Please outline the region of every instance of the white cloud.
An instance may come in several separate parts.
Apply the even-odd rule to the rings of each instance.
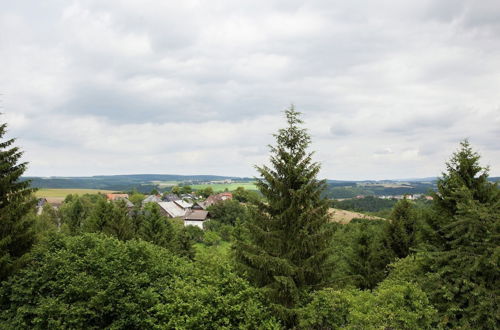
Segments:
[[[304,118],[313,136],[313,147],[323,165],[322,176],[339,179],[415,177],[437,175],[461,138],[469,137],[496,175],[500,166],[498,87],[500,83],[500,5],[495,1],[362,1],[211,1],[110,1],[78,0],[68,3],[53,0],[41,3],[5,2],[0,17],[1,104],[12,135],[18,137],[33,175],[69,175],[153,172],[254,175],[252,166],[266,161],[267,145],[282,121],[280,111],[292,102],[304,113]]]

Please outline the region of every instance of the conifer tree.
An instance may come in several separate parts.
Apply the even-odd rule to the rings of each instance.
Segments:
[[[320,288],[325,284],[331,268],[327,261],[332,234],[329,226],[328,203],[322,196],[325,186],[325,181],[316,179],[321,165],[312,161],[312,153],[307,150],[311,140],[306,130],[300,127],[302,121],[298,112],[291,106],[285,113],[288,126],[275,133],[276,145],[270,147],[270,166],[256,167],[261,176],[256,184],[266,201],[257,201],[251,219],[247,225],[248,239],[239,239],[235,247],[236,257],[252,282],[266,292],[276,311],[287,326],[292,327],[296,324],[296,307],[304,291]]]
[[[141,225],[141,238],[147,241],[163,247],[172,247],[173,245],[174,234],[172,225],[160,212],[158,204],[148,203],[144,210],[144,216],[143,221]]]
[[[447,165],[447,171],[438,182],[438,193],[434,194],[433,213],[427,220],[428,226],[425,238],[429,250],[426,254],[425,270],[429,275],[423,279],[423,287],[427,292],[432,302],[440,312],[442,325],[453,328],[473,328],[496,329],[500,326],[500,316],[497,309],[500,304],[500,192],[497,185],[488,181],[488,168],[479,164],[480,157],[470,146],[466,139]]]
[[[460,145],[460,149],[452,155],[450,161],[446,163],[447,170],[438,180],[437,184],[438,192],[433,194],[433,211],[430,217],[426,219],[427,226],[423,232],[428,249],[444,251],[448,250],[452,248],[452,240],[450,236],[450,230],[454,225],[455,217],[463,212],[464,204],[474,201],[484,206],[493,206],[497,205],[500,197],[498,186],[488,181],[489,171],[488,167],[482,167],[479,163],[480,157],[478,153],[473,151],[468,140],[463,140]]]
[[[390,216],[390,221],[388,221],[385,228],[384,243],[385,247],[391,251],[394,257],[403,258],[409,255],[411,251],[411,248],[414,248],[416,244],[416,233],[417,229],[416,218],[416,214],[413,208],[412,202],[406,199],[402,199],[396,204],[393,209]]]
[[[30,210],[34,208],[36,202],[33,196],[34,189],[30,188],[30,182],[19,180],[27,168],[27,163],[19,163],[22,153],[19,148],[13,146],[15,139],[9,139],[5,141],[0,141],[0,281],[4,279],[14,270],[18,267],[22,260],[22,258],[30,249],[35,239],[35,235],[32,229],[33,225],[33,217],[26,217]],[[6,132],[7,124],[0,124],[0,140]]]

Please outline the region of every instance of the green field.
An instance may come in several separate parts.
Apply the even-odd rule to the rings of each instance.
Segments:
[[[85,194],[97,194],[98,192],[105,193],[113,193],[113,191],[108,190],[86,189],[47,189],[43,188],[45,189],[40,189],[35,193],[37,198],[46,197],[65,197],[70,194],[84,195]]]
[[[230,191],[235,191],[238,187],[242,187],[247,190],[257,190],[257,188],[254,183],[255,182],[235,182],[237,183],[219,184],[209,184],[191,185],[191,188],[197,190],[203,189],[208,187],[212,187],[212,188],[215,192],[219,191],[223,191],[226,189]]]

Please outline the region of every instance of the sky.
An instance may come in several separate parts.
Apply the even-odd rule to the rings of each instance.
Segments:
[[[482,157],[481,164],[490,166],[492,175],[500,175],[500,2],[496,0],[340,1],[253,0],[171,1],[132,0],[14,1],[0,0],[0,122],[7,122],[9,131],[5,138],[15,137],[29,165],[26,176],[77,176],[149,173],[162,174],[206,174],[236,176],[256,176],[254,165],[267,164],[269,157],[268,145],[274,143],[272,134],[285,125],[282,111],[294,103],[312,137],[310,149],[322,167],[320,177],[341,180],[387,179],[438,176],[462,139],[467,138]]]

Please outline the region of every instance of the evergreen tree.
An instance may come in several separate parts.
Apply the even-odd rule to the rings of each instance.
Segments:
[[[416,244],[416,230],[417,232],[416,215],[412,202],[406,199],[402,199],[396,204],[393,209],[390,216],[390,221],[387,222],[385,230],[384,244],[392,253],[394,257],[403,258],[409,255],[411,251],[411,248],[414,248]]]
[[[480,157],[478,153],[473,151],[468,140],[463,140],[460,145],[460,149],[452,155],[450,161],[446,163],[447,170],[438,180],[437,184],[438,192],[433,194],[433,212],[426,219],[427,226],[423,232],[425,240],[427,244],[427,249],[439,250],[444,251],[452,248],[449,230],[456,216],[463,211],[463,204],[472,200],[482,205],[486,205],[494,206],[498,201],[500,197],[499,191],[497,185],[493,184],[488,181],[488,176],[489,168],[480,166],[479,161]]]
[[[26,216],[34,207],[36,202],[33,196],[34,189],[30,189],[30,181],[21,181],[20,178],[26,170],[27,163],[19,163],[22,153],[18,147],[12,147],[16,139],[9,139],[5,141],[0,141],[0,281],[4,279],[21,264],[22,258],[30,249],[35,239],[35,235],[32,229],[33,225],[33,217]],[[6,132],[7,124],[0,124],[0,138],[2,138]]]
[[[479,155],[471,149],[468,141],[463,141],[458,152],[454,153],[447,167],[447,171],[438,182],[438,193],[434,195],[433,214],[429,219],[425,238],[429,251],[425,255],[423,287],[440,313],[443,326],[455,328],[475,328],[496,329],[500,327],[500,316],[497,309],[500,304],[500,191],[497,185],[488,181],[488,169],[479,164]]]
[[[85,231],[90,232],[103,232],[107,225],[113,215],[113,205],[105,200],[102,196],[97,202],[91,212],[89,216],[86,220],[84,226]]]
[[[349,272],[355,285],[360,289],[374,289],[378,283],[382,281],[386,275],[386,266],[390,262],[392,254],[388,255],[388,250],[383,247],[380,237],[380,231],[375,230],[374,226],[365,222],[361,223],[352,245],[353,252],[346,261],[349,268]]]
[[[134,234],[133,229],[133,225],[131,216],[129,215],[129,211],[126,204],[125,200],[119,200],[115,202],[109,202],[112,206],[111,211],[111,216],[108,220],[104,228],[103,232],[114,236],[121,240],[125,240],[132,239]]]
[[[266,202],[257,201],[251,219],[247,225],[248,240],[239,239],[235,248],[236,258],[247,273],[251,281],[266,292],[276,311],[287,325],[293,327],[296,323],[296,308],[302,294],[309,290],[323,287],[332,269],[327,261],[332,233],[327,224],[329,220],[328,202],[320,196],[325,188],[325,181],[320,181],[316,178],[321,166],[311,160],[312,153],[307,151],[310,141],[310,137],[305,129],[301,128],[300,114],[292,107],[285,111],[288,126],[275,134],[276,146],[270,146],[271,155],[270,160],[271,166],[256,167],[261,176],[256,185],[265,198]]]
[[[143,221],[141,225],[141,236],[144,240],[155,244],[164,247],[172,247],[173,245],[174,234],[172,225],[161,213],[158,204],[150,203],[144,208],[144,216]]]

